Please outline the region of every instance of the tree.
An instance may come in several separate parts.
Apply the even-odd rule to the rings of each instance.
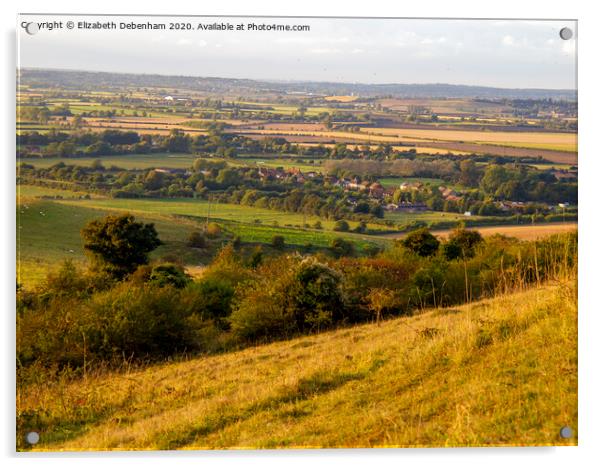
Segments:
[[[340,220],[335,223],[335,224],[333,228],[334,231],[347,232],[348,232],[350,228],[348,222],[344,220]]]
[[[100,220],[91,221],[82,229],[81,234],[84,241],[84,249],[91,255],[96,267],[118,279],[122,279],[127,275],[135,271],[138,266],[148,263],[148,254],[162,244],[153,223],[145,224],[141,222],[136,222],[134,217],[130,213],[122,215],[110,215]]]
[[[154,284],[161,287],[169,285],[178,288],[184,288],[191,280],[190,276],[185,271],[182,266],[176,264],[166,263],[155,266],[150,273],[149,281]]]
[[[436,237],[429,232],[428,228],[422,228],[410,233],[406,238],[401,241],[401,243],[404,247],[417,254],[423,257],[428,257],[434,255],[438,251],[440,243]]]
[[[464,186],[471,187],[477,187],[479,180],[479,172],[475,162],[472,160],[463,160],[460,164],[460,181]]]
[[[460,258],[469,258],[474,256],[474,250],[477,244],[481,243],[483,239],[480,233],[475,230],[467,230],[464,228],[459,228],[450,234],[448,241],[444,244],[443,251],[444,255],[447,260],[452,260]]]
[[[368,294],[368,307],[375,315],[377,323],[380,323],[382,313],[383,309],[393,307],[395,304],[395,293],[391,290],[384,288],[372,288]]]

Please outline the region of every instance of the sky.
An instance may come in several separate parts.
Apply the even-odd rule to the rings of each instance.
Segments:
[[[17,25],[19,67],[29,67],[134,73],[256,79],[265,80],[352,82],[365,83],[442,83],[476,85],[511,88],[576,89],[576,34],[569,40],[562,40],[559,34],[560,28],[569,27],[576,33],[576,21],[367,19],[299,18],[259,18],[52,16],[20,16]],[[120,23],[149,23],[190,23],[193,30],[121,30]],[[310,31],[248,31],[250,24],[309,25]],[[43,27],[32,36],[22,27],[31,21],[35,24],[62,20],[63,28],[50,31]],[[209,25],[216,23],[244,24],[245,31],[210,31],[198,29],[199,24]],[[82,21],[102,23],[112,21],[118,26],[115,30],[78,29],[77,24]],[[74,21],[75,29],[67,29],[66,21]]]

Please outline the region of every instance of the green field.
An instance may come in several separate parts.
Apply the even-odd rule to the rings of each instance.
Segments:
[[[96,160],[100,160],[107,168],[113,165],[125,169],[173,168],[191,168],[194,160],[197,157],[192,154],[176,154],[159,153],[155,154],[135,154],[108,156],[92,157],[64,158],[20,158],[17,163],[22,162],[33,165],[37,168],[48,168],[60,162],[71,165],[84,166],[89,166]]]
[[[17,280],[27,286],[37,283],[43,279],[49,271],[59,266],[63,260],[70,259],[81,264],[85,260],[80,231],[87,222],[104,216],[109,212],[78,205],[53,201],[24,199],[17,207]],[[188,235],[198,226],[197,222],[149,213],[144,215],[136,214],[137,219],[155,223],[160,238],[165,243],[152,253],[151,258],[176,257],[188,264],[198,264],[209,259],[200,251],[187,247],[186,242]]]
[[[207,201],[188,199],[164,199],[146,200],[112,199],[100,197],[89,199],[78,199],[81,193],[35,186],[20,186],[17,209],[17,249],[19,253],[17,260],[18,281],[28,286],[40,282],[49,271],[57,267],[66,258],[83,264],[85,258],[80,235],[81,228],[89,221],[115,212],[130,212],[139,220],[155,223],[160,237],[165,244],[152,253],[151,258],[175,258],[188,265],[200,265],[208,262],[215,250],[198,250],[187,247],[186,241],[190,233],[201,228],[206,222],[209,205]],[[300,247],[309,244],[319,248],[329,247],[334,238],[343,237],[355,243],[359,252],[372,243],[383,247],[390,243],[389,239],[373,236],[302,228],[304,215],[229,204],[211,204],[210,221],[219,223],[225,229],[225,235],[216,241],[216,248],[238,235],[244,243],[255,243],[270,244],[274,235],[283,235],[286,244],[292,247]],[[322,220],[324,228],[331,229],[335,222]],[[62,199],[46,200],[39,196],[62,196]],[[305,220],[309,223],[315,222],[319,217],[308,216]]]
[[[281,167],[284,169],[295,168],[299,169],[303,172],[315,171],[316,172],[322,172],[323,168],[321,164],[322,160],[317,160],[312,164],[307,162],[308,159],[301,158],[302,162],[293,158],[281,158],[265,156],[263,157],[240,158],[230,162],[234,165],[244,165],[261,167],[261,166],[273,168]]]
[[[385,218],[401,225],[415,221],[433,222],[446,221],[461,221],[467,218],[463,214],[447,212],[441,212],[428,211],[411,214],[412,213],[394,212],[386,212]],[[470,219],[482,219],[487,217],[471,216]]]
[[[59,189],[51,188],[43,186],[27,185],[18,184],[16,190],[17,204],[33,199],[44,197],[61,197],[65,199],[74,198],[78,199],[88,193],[82,191]],[[98,196],[90,193],[90,198],[97,198]]]
[[[393,187],[398,187],[402,183],[413,183],[420,182],[426,185],[429,184],[435,186],[446,185],[445,181],[441,179],[431,178],[409,177],[385,177],[377,179],[382,186],[386,188]]]
[[[196,217],[205,221],[209,215],[210,221],[223,220],[252,224],[259,223],[264,225],[279,226],[302,227],[304,222],[312,224],[319,220],[325,229],[330,230],[334,227],[335,221],[322,219],[316,216],[267,209],[235,204],[211,203],[205,200],[185,198],[169,199],[114,199],[105,198],[99,199],[64,202],[76,202],[79,206],[112,210],[120,210],[144,213],[157,213],[167,215],[180,215]],[[359,222],[349,222],[351,227],[357,226]],[[379,228],[384,228],[376,225],[370,225]]]

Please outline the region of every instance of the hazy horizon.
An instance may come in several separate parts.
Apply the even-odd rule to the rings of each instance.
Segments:
[[[322,82],[356,84],[444,84],[515,89],[576,90],[576,39],[562,40],[558,35],[562,27],[576,28],[575,21],[373,19],[292,18],[124,17],[74,15],[64,16],[26,15],[18,21],[65,21],[157,23],[182,22],[210,24],[218,23],[249,24],[308,25],[311,31],[286,31],[114,30],[67,29],[43,30],[34,35],[28,35],[22,27],[18,28],[19,66],[27,68],[172,76],[209,77],[275,82]]]
[[[396,85],[419,86],[435,86],[440,85],[444,86],[473,87],[479,87],[495,89],[512,90],[532,90],[561,91],[569,92],[577,90],[570,88],[559,88],[511,87],[493,86],[473,84],[440,82],[392,82],[374,83],[354,81],[343,81],[339,82],[335,81],[297,80],[270,78],[261,79],[261,78],[232,77],[201,75],[175,74],[156,73],[150,72],[121,72],[85,69],[67,68],[31,67],[21,67],[22,70],[32,70],[87,73],[100,73],[130,75],[151,76],[196,78],[203,79],[216,79],[247,80],[256,82],[301,84],[305,83],[312,84],[330,84],[378,86]]]

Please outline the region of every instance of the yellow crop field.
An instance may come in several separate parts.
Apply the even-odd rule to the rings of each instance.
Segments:
[[[417,138],[430,140],[472,142],[477,143],[499,144],[510,143],[518,147],[528,147],[528,144],[543,144],[556,146],[560,145],[567,148],[566,150],[573,151],[577,150],[577,135],[573,133],[522,132],[480,131],[452,130],[424,129],[384,128],[373,128],[365,127],[360,129],[364,133],[394,136],[405,138]]]
[[[352,102],[358,99],[358,97],[356,96],[340,95],[342,96],[329,96],[324,98],[324,100],[328,101],[341,102],[345,103],[348,102]]]

